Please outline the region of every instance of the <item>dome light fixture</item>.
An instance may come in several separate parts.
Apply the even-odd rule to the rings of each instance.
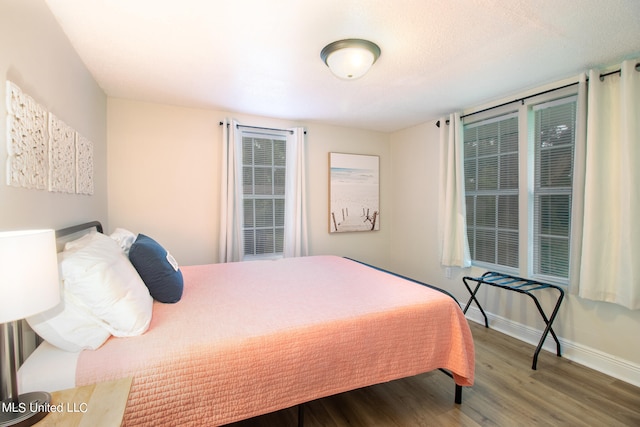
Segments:
[[[332,72],[333,74],[342,79],[349,80],[353,80],[363,76],[377,60],[381,52],[379,47],[375,43],[361,39],[345,39],[331,43],[323,48],[320,54],[322,59]]]

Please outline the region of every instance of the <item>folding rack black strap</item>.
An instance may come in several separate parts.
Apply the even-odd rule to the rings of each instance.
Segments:
[[[465,276],[462,280],[471,296],[462,312],[466,313],[472,301],[474,301],[482,314],[485,322],[485,327],[488,327],[488,319],[477,298],[476,295],[481,285],[484,284],[509,290],[528,295],[534,302],[538,310],[546,325],[545,329],[536,348],[533,359],[532,369],[536,371],[538,355],[549,332],[550,332],[556,343],[557,347],[557,356],[561,357],[561,348],[560,343],[555,333],[552,328],[552,324],[557,314],[564,296],[564,290],[558,286],[550,284],[495,272],[487,272],[480,277],[475,277]],[[559,293],[557,301],[550,317],[547,317],[538,300],[531,292],[547,288],[556,289]],[[472,290],[468,282],[476,282],[476,287]]]

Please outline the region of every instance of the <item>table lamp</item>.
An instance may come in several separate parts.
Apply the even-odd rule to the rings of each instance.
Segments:
[[[34,392],[18,395],[15,335],[17,323],[22,319],[47,310],[57,305],[60,300],[60,294],[55,235],[54,230],[0,231],[0,324],[0,350],[2,374],[1,394],[2,402],[0,409],[0,427],[11,426],[30,426],[47,415],[46,409],[51,399],[50,394],[45,392]]]

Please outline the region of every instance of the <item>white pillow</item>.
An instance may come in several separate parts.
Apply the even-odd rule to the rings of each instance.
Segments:
[[[141,335],[148,329],[152,314],[153,300],[147,288],[135,269],[114,240],[100,233],[87,235],[65,245],[65,251],[61,254],[60,269],[65,291],[75,305],[86,307],[96,321],[100,322],[105,329],[115,336],[121,337]]]
[[[101,234],[95,230],[91,230],[90,232],[74,240],[65,243],[64,247],[64,251],[58,255],[61,255],[67,252],[80,249],[85,247],[89,245],[94,239],[97,234]]]
[[[61,286],[61,302],[54,308],[30,317],[26,319],[30,326],[38,335],[51,344],[61,349],[72,352],[76,352],[86,349],[94,350],[100,347],[111,335],[87,310],[72,303]]]
[[[130,248],[136,239],[136,234],[133,233],[125,229],[121,228],[116,228],[113,233],[109,235],[117,243],[124,253],[128,256]]]

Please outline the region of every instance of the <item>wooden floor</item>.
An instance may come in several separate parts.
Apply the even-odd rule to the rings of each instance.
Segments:
[[[547,426],[640,426],[640,388],[589,369],[543,350],[539,356],[537,370],[531,370],[534,347],[470,321],[476,349],[476,375],[474,387],[463,389],[463,405],[455,405],[453,380],[439,371],[356,390],[304,404],[304,427],[355,426]],[[229,425],[235,427],[260,426],[297,426],[297,408],[291,408]]]

